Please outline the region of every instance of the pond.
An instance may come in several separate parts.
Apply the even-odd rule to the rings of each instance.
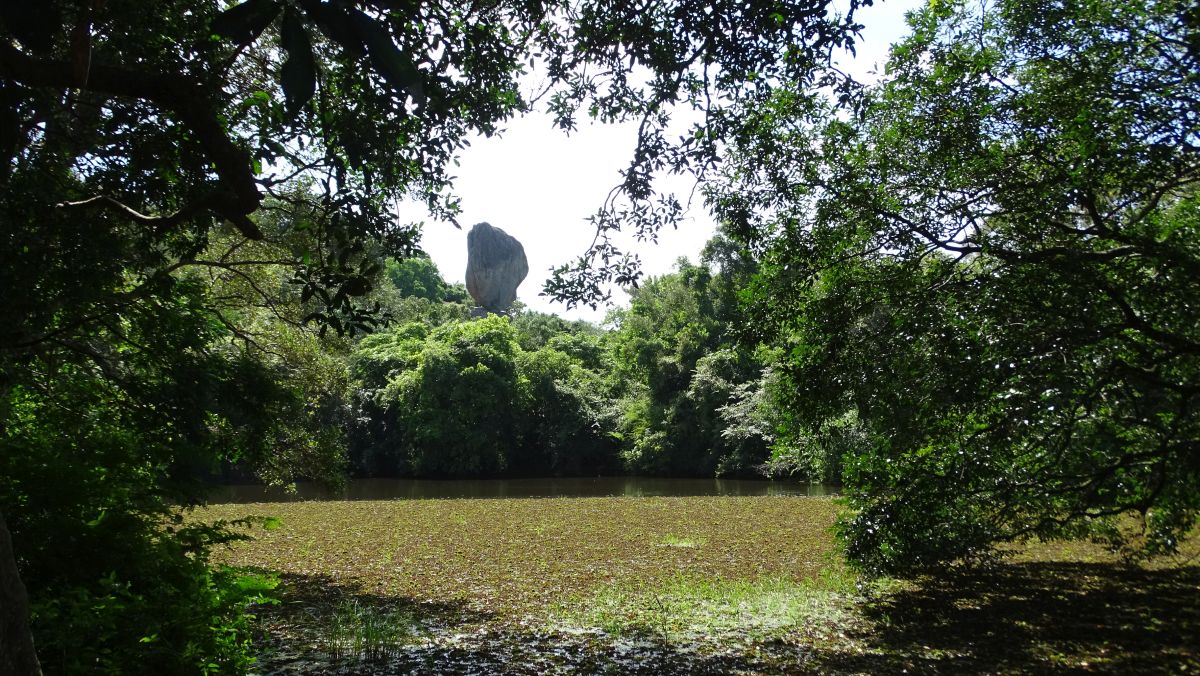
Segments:
[[[826,496],[836,495],[836,487],[820,484],[744,479],[623,477],[451,480],[407,479],[361,479],[350,481],[342,490],[331,490],[318,484],[299,482],[293,494],[280,488],[257,485],[231,485],[215,487],[210,498],[211,503],[279,502],[310,500],[379,500],[402,499],[491,498],[650,496]]]

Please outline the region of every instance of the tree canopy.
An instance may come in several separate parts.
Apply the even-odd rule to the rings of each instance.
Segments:
[[[1171,551],[1200,514],[1200,159],[1200,10],[1181,2],[934,2],[911,15],[912,35],[894,47],[883,80],[863,90],[829,66],[830,49],[852,44],[856,0],[838,15],[826,0],[719,2],[311,0],[46,2],[0,4],[0,319],[0,672],[37,672],[27,619],[48,671],[240,672],[251,662],[244,608],[271,585],[260,576],[210,565],[210,548],[238,536],[225,524],[193,524],[182,513],[203,501],[205,478],[246,471],[279,485],[310,477],[336,483],[350,471],[440,476],[605,470],[707,474],[773,470],[842,480],[851,509],[841,526],[850,556],[871,572],[904,573],[991,553],[996,542],[1088,534],[1140,555]],[[543,292],[568,303],[600,303],[612,281],[631,289],[630,308],[610,314],[611,332],[531,312],[468,322],[464,298],[419,251],[421,225],[395,221],[396,200],[415,197],[451,223],[459,212],[450,171],[472,134],[499,134],[505,121],[538,106],[569,132],[580,118],[638,123],[638,140],[620,182],[592,219],[597,239],[580,258],[557,269]],[[683,214],[677,199],[654,193],[655,176],[685,170],[705,179],[704,196],[723,228],[696,265],[682,259],[675,273],[642,281],[637,258],[610,239],[622,227],[645,242]],[[679,108],[698,120],[679,137],[668,131]]]
[[[846,456],[844,478],[853,512],[843,525],[851,556],[873,571],[903,572],[988,553],[996,542],[1087,533],[1144,553],[1171,551],[1193,525],[1200,505],[1200,389],[1200,235],[1198,218],[1200,62],[1195,8],[1167,2],[1055,4],[1010,0],[996,3],[937,2],[911,16],[913,34],[893,48],[884,79],[866,93],[856,114],[840,119],[799,92],[777,91],[766,105],[747,111],[749,132],[734,139],[736,159],[709,198],[735,234],[763,255],[763,272],[751,301],[763,335],[780,341],[796,422],[813,433],[850,413],[862,427],[862,441]],[[1137,529],[1119,518],[1131,511],[1142,516]]]
[[[224,529],[181,527],[178,510],[200,500],[198,478],[244,462],[275,481],[331,474],[343,444],[346,373],[322,366],[321,350],[344,350],[337,336],[356,336],[380,325],[387,300],[374,295],[387,257],[403,260],[415,252],[420,228],[393,218],[394,200],[416,195],[434,215],[453,219],[458,209],[449,168],[471,134],[494,134],[510,116],[544,104],[564,130],[581,114],[603,121],[638,120],[640,138],[618,193],[626,195],[630,217],[644,233],[657,227],[648,180],[659,170],[703,165],[715,157],[715,131],[731,104],[766,86],[764,78],[814,79],[832,47],[853,37],[853,16],[826,15],[827,2],[660,2],[645,8],[614,1],[442,3],[330,0],[142,3],[131,0],[84,2],[0,3],[0,281],[8,295],[0,321],[0,537],[11,527],[14,557],[0,560],[0,666],[24,672],[37,669],[26,636],[19,567],[28,583],[34,629],[52,672],[83,668],[175,673],[242,670],[248,659],[239,607],[252,595],[207,566],[207,549],[230,536]],[[569,296],[594,299],[601,279],[636,280],[636,267],[605,240],[615,221],[603,220],[591,271],[578,271],[558,288]],[[116,543],[144,554],[144,566],[118,566],[110,556],[81,556],[72,543]],[[704,118],[691,136],[675,143],[664,136],[673,105],[703,109]],[[525,92],[522,77],[533,68],[543,76],[541,90]],[[69,618],[94,612],[101,619],[83,628]],[[429,368],[447,361],[430,352],[422,363]],[[537,369],[558,369],[548,356]]]

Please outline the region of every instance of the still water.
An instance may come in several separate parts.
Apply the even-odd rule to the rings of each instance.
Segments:
[[[341,490],[333,491],[317,484],[299,483],[294,494],[279,488],[256,485],[217,486],[210,499],[214,503],[232,503],[316,500],[374,500],[407,499],[572,497],[637,496],[826,496],[836,494],[835,487],[818,484],[766,480],[629,477],[597,477],[587,478],[501,479],[465,480],[385,479],[362,479],[351,481]]]

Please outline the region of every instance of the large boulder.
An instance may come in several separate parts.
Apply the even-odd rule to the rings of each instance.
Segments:
[[[518,240],[484,221],[473,226],[468,235],[468,260],[466,274],[466,284],[468,291],[477,304],[486,310],[498,314],[503,312],[516,300],[516,289],[528,273],[528,264],[523,247]]]

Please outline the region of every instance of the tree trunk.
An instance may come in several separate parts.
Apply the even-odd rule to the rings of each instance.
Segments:
[[[41,675],[41,671],[34,647],[33,639],[28,623],[29,608],[26,589],[20,578],[12,545],[11,536],[3,516],[0,511],[0,674],[19,676]]]

